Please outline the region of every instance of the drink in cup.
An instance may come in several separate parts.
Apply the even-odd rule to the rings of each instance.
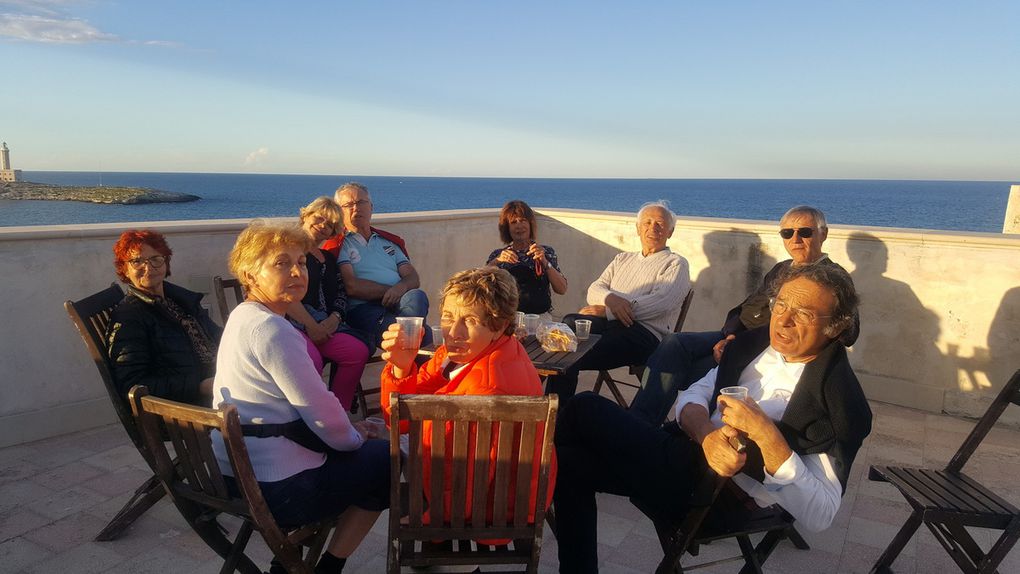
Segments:
[[[746,400],[748,396],[748,388],[741,386],[731,386],[720,389],[720,395],[725,396],[742,401]],[[739,436],[730,439],[729,441],[732,447],[739,453],[745,453],[747,446],[745,433],[741,432]]]
[[[525,321],[525,313],[520,311],[515,313],[515,327],[524,327]]]
[[[396,320],[399,326],[402,340],[401,349],[408,349],[416,350],[419,348],[422,336],[423,322],[423,317],[397,317]]]
[[[585,340],[589,339],[592,322],[591,320],[583,319],[577,319],[575,322],[575,333],[578,340]]]
[[[433,345],[437,348],[444,343],[444,338],[442,328],[437,326],[431,327],[433,339]]]
[[[535,335],[538,329],[540,322],[540,316],[536,314],[524,314],[524,325],[527,331],[528,335]]]

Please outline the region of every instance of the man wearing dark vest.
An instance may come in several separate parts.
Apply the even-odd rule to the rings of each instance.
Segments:
[[[738,333],[768,324],[770,316],[768,301],[774,294],[783,275],[791,268],[812,264],[829,265],[843,269],[823,252],[823,244],[827,237],[828,230],[825,216],[818,208],[803,205],[790,208],[779,221],[779,232],[785,249],[791,258],[776,264],[765,276],[760,287],[746,297],[744,301],[729,311],[721,330],[705,332],[687,332],[667,335],[647,360],[641,387],[631,404],[631,414],[656,425],[660,424],[665,418],[678,393],[700,379],[718,364],[723,349]],[[854,323],[841,335],[841,340],[847,348],[855,342],[859,333],[859,320],[855,314]]]
[[[849,275],[838,266],[814,264],[792,268],[769,303],[771,314],[769,325],[742,332],[729,341],[718,367],[678,396],[675,408],[677,422],[660,428],[627,413],[614,402],[589,392],[577,396],[561,410],[555,438],[559,467],[554,499],[558,524],[560,573],[598,572],[596,491],[631,497],[640,507],[654,509],[664,516],[679,517],[685,513],[688,500],[709,469],[733,482],[748,498],[747,503],[761,507],[779,504],[797,520],[798,526],[815,532],[827,528],[837,513],[855,455],[871,428],[871,412],[839,336],[853,324],[858,299]],[[732,386],[747,387],[749,398],[743,401],[719,394],[721,389]],[[733,444],[741,436],[747,442],[747,452],[739,452]]]

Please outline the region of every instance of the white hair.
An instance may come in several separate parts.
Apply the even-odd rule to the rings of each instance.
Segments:
[[[639,209],[637,216],[638,223],[640,223],[641,218],[644,211],[650,208],[657,208],[662,210],[666,215],[669,221],[669,229],[672,230],[675,228],[676,216],[670,209],[668,201],[663,199],[644,203]]]
[[[816,227],[820,230],[827,230],[827,222],[824,214],[820,209],[805,205],[799,205],[790,209],[781,217],[780,222],[781,223],[794,215],[804,214],[812,217]]]

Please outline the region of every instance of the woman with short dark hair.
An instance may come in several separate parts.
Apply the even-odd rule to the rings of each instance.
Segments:
[[[507,246],[494,250],[488,257],[486,265],[501,268],[509,272],[516,281],[520,295],[518,310],[526,313],[547,314],[552,308],[550,289],[561,295],[567,292],[567,280],[558,267],[558,259],[554,251],[550,246],[537,244],[537,224],[534,212],[526,203],[520,200],[512,200],[503,207],[500,214],[499,225],[500,238]]]
[[[145,385],[153,395],[181,402],[209,406],[217,349],[222,330],[211,319],[201,304],[202,295],[164,280],[170,276],[171,250],[162,234],[149,230],[128,230],[123,233],[113,248],[115,269],[122,282],[128,284],[127,294],[113,311],[106,337],[114,382],[119,392],[125,397],[133,385]]]

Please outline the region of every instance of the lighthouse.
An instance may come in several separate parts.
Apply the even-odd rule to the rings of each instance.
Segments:
[[[11,168],[10,155],[10,151],[6,142],[3,142],[2,147],[0,147],[0,182],[12,182],[21,181],[21,170],[15,170]]]

